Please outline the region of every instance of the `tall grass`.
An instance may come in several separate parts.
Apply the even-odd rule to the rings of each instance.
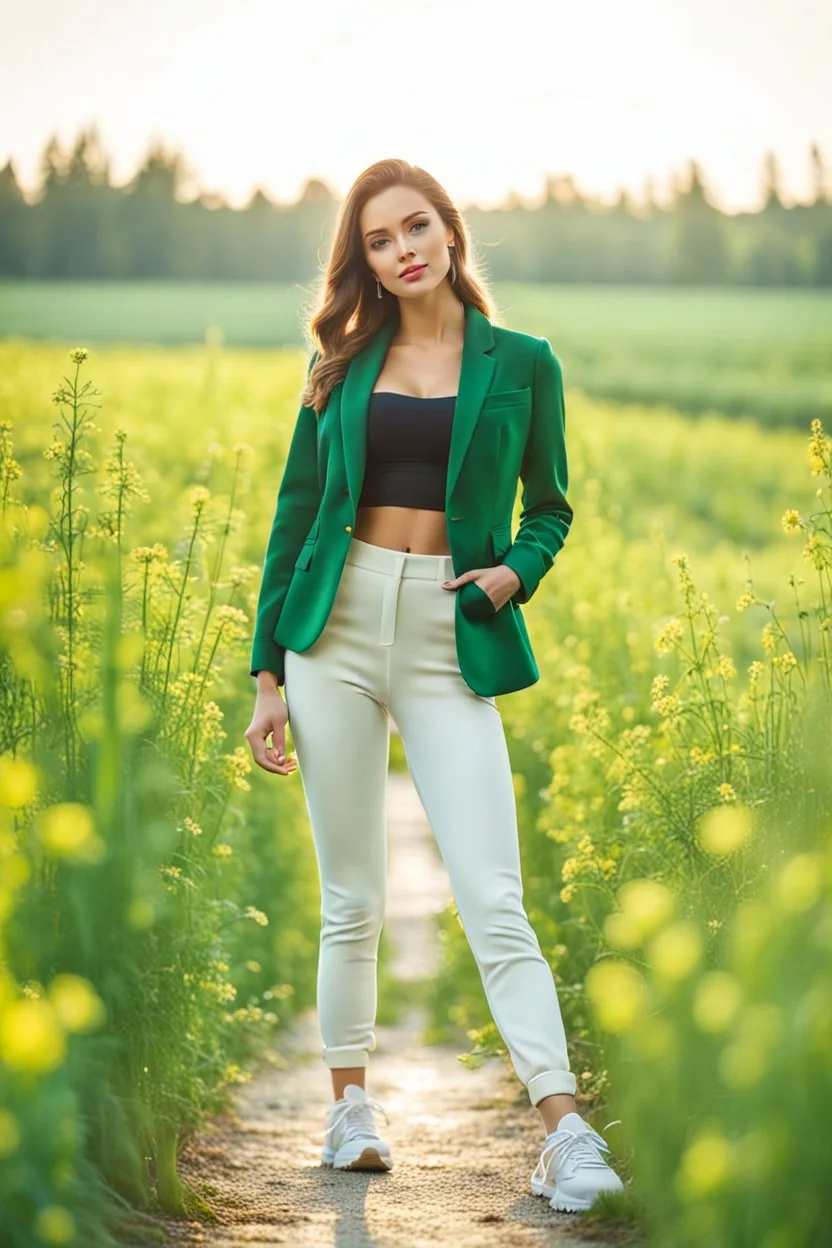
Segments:
[[[15,456],[11,421],[0,425],[0,1100],[0,1221],[8,1244],[108,1245],[153,1233],[152,1211],[211,1212],[179,1179],[176,1158],[203,1115],[226,1106],[250,1059],[262,1052],[286,1015],[310,1000],[315,970],[305,965],[317,919],[312,854],[286,851],[303,809],[297,790],[282,799],[283,825],[249,799],[251,765],[245,745],[229,746],[214,688],[228,662],[247,671],[249,590],[258,568],[234,559],[245,517],[238,503],[248,490],[250,447],[240,442],[223,458],[216,447],[200,482],[191,485],[166,521],[176,540],[140,546],[132,536],[150,499],[122,429],[111,431],[109,454],[99,460],[96,388],[80,379],[87,351],[71,351],[72,369],[52,395],[58,415],[45,459],[54,477],[48,499],[25,498],[26,476]],[[265,887],[278,932],[266,942],[269,918],[259,904]],[[271,890],[262,877],[269,862],[274,869]]]
[[[822,1197],[821,1168],[804,1143],[821,1133],[830,1102],[832,863],[830,859],[832,704],[832,464],[828,439],[817,419],[808,438],[808,463],[820,485],[799,510],[785,492],[778,500],[781,532],[803,545],[799,565],[783,577],[785,595],[757,591],[755,579],[771,583],[770,555],[755,553],[762,569],[753,573],[750,553],[728,609],[697,583],[696,562],[688,553],[668,553],[665,534],[654,532],[652,550],[630,533],[646,520],[637,500],[622,522],[602,480],[581,475],[589,439],[575,436],[577,479],[585,482],[573,547],[544,591],[531,628],[543,678],[534,700],[517,698],[500,707],[510,736],[522,834],[526,907],[557,980],[583,1112],[623,1118],[610,1140],[640,1208],[642,1227],[656,1245],[774,1246],[826,1243],[831,1223]],[[443,917],[445,965],[432,997],[434,1030],[465,1026],[472,1045],[460,1059],[469,1065],[503,1051],[452,905]],[[726,555],[701,550],[696,558],[723,584]],[[606,1202],[620,1217],[626,1198]]]

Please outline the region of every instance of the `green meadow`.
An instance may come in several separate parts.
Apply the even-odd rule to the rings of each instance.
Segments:
[[[832,294],[823,290],[676,288],[610,285],[494,283],[494,296],[500,308],[499,322],[522,331],[549,336],[564,366],[569,386],[590,395],[623,403],[646,402],[694,414],[710,411],[754,418],[766,425],[787,424],[804,429],[814,416],[832,424]],[[312,298],[312,285],[162,282],[18,282],[0,281],[0,338],[95,344],[153,344],[170,347],[209,341],[269,351],[279,346],[304,346],[301,325]]]
[[[549,338],[565,369],[573,531],[525,613],[542,680],[499,701],[515,771],[527,910],[558,984],[582,1112],[598,1123],[621,1119],[605,1134],[628,1190],[575,1220],[597,1234],[632,1233],[657,1248],[813,1248],[832,1239],[822,1138],[832,1107],[832,635],[832,307],[828,295],[499,286],[500,322]],[[52,1243],[97,1248],[153,1240],[155,1210],[210,1217],[210,1196],[181,1182],[176,1157],[195,1125],[222,1107],[298,1012],[314,1003],[319,914],[317,873],[299,777],[277,778],[254,769],[243,736],[255,698],[247,661],[261,564],[307,360],[298,326],[307,293],[264,286],[0,286],[0,682],[0,1223],[12,1248]],[[441,916],[442,973],[422,988],[433,1037],[454,1037],[466,1064],[506,1059],[453,904]],[[380,1019],[399,1004],[382,935]],[[394,738],[391,766],[406,766],[402,743]]]

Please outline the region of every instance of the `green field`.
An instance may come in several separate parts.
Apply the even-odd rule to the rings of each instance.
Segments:
[[[515,774],[527,910],[557,979],[583,1114],[623,1120],[609,1140],[629,1191],[601,1211],[617,1230],[635,1223],[654,1248],[812,1248],[831,1239],[822,1135],[832,1110],[832,446],[818,419],[830,398],[828,298],[503,288],[504,323],[548,336],[565,365],[573,529],[553,568],[523,611],[542,676],[539,684],[499,700]],[[243,736],[255,699],[247,665],[262,558],[302,386],[306,351],[296,339],[297,297],[266,288],[112,290],[62,287],[63,309],[43,289],[3,290],[4,321],[33,334],[0,341],[0,1222],[13,1248],[45,1242],[104,1248],[138,1239],[126,1208],[198,1214],[211,1193],[187,1190],[177,1177],[177,1146],[194,1125],[227,1104],[230,1090],[314,995],[320,898],[301,785],[252,770]],[[443,967],[424,989],[433,1037],[453,1036],[467,1062],[502,1050],[454,907],[442,914]],[[382,959],[381,1014],[396,998]],[[226,343],[201,337],[213,323],[226,325]]]
[[[512,328],[548,337],[564,366],[567,385],[598,398],[663,405],[694,414],[713,410],[735,416],[749,415],[765,424],[789,424],[804,428],[815,415],[832,425],[832,292],[759,291],[563,285],[494,284],[493,296],[500,311],[495,320]],[[305,308],[311,307],[313,281],[305,289],[264,284],[104,283],[0,283],[0,337],[99,344],[140,343],[177,346],[219,337],[226,345],[271,349],[284,345],[304,346],[300,327]]]

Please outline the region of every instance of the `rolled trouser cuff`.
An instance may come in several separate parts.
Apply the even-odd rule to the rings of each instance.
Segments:
[[[546,1096],[554,1094],[564,1094],[575,1095],[577,1085],[576,1078],[573,1072],[560,1070],[545,1071],[532,1077],[527,1084],[527,1089],[532,1105],[534,1105]]]
[[[338,1069],[354,1067],[367,1067],[369,1063],[369,1055],[367,1049],[361,1048],[340,1047],[331,1049],[325,1049],[322,1054],[325,1064],[331,1069]]]

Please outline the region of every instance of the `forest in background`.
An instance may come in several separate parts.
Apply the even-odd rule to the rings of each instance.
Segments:
[[[326,182],[310,176],[296,202],[276,202],[258,187],[243,208],[234,208],[216,193],[199,190],[183,156],[154,141],[133,177],[121,187],[111,180],[111,162],[93,124],[65,151],[55,135],[48,140],[39,163],[40,185],[27,199],[10,158],[0,172],[0,278],[95,280],[163,279],[304,282],[323,266],[340,200]],[[670,203],[659,203],[652,180],[646,181],[640,202],[623,188],[612,205],[581,192],[570,174],[547,177],[537,206],[512,193],[499,208],[463,207],[477,260],[492,281],[819,288],[832,286],[832,194],[827,164],[818,143],[809,149],[812,190],[808,202],[788,202],[775,152],[767,152],[762,166],[760,209],[730,214],[720,209],[709,192],[701,163],[689,159],[684,174],[673,179]]]

